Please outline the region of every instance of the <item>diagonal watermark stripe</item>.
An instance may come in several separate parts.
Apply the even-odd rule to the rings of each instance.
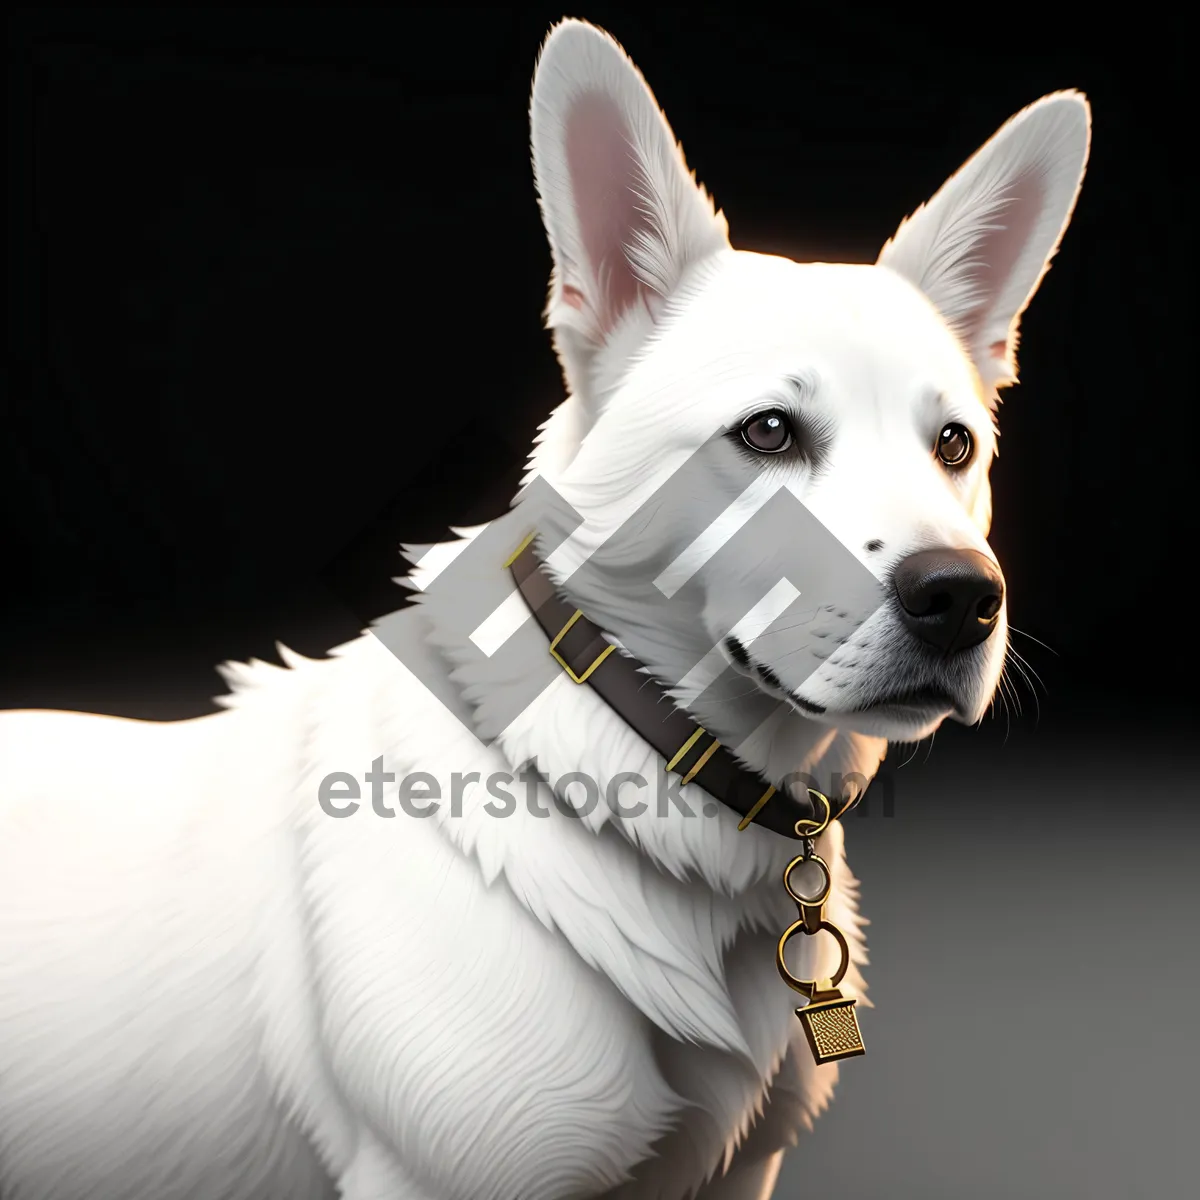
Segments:
[[[773,490],[730,466],[726,432],[719,429],[606,533],[597,533],[553,486],[539,476],[528,485],[509,515],[481,529],[466,545],[428,547],[415,556],[421,603],[435,617],[436,645],[405,632],[403,621],[386,617],[371,630],[438,699],[489,745],[554,681],[560,671],[506,568],[520,538],[536,535],[539,557],[563,577],[563,592],[598,626],[620,630],[622,648],[640,661],[653,663],[661,685],[710,707],[745,692],[746,681],[722,656],[718,647],[728,636],[755,650],[754,656],[800,692],[838,645],[848,640],[884,601],[883,589],[868,568],[782,483]],[[448,671],[484,664],[506,684],[466,705]],[[708,633],[697,639],[698,622]]]

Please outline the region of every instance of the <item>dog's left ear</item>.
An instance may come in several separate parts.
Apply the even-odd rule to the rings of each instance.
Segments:
[[[1090,146],[1090,107],[1082,93],[1066,91],[1047,95],[1009,120],[929,201],[904,222],[882,251],[877,262],[904,276],[924,292],[963,341],[987,389],[998,388],[1015,381],[1020,316],[1040,284],[1070,219],[1083,179]]]
[[[589,409],[594,401],[593,364],[598,350],[620,333],[620,344],[633,349],[691,264],[728,246],[727,225],[688,170],[672,132],[639,71],[610,36],[585,22],[565,19],[551,30],[538,61],[531,98],[531,140],[536,183],[554,264],[546,313],[571,391]]]

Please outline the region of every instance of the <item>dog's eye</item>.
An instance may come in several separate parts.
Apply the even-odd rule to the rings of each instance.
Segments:
[[[937,439],[936,452],[938,459],[948,468],[961,469],[970,461],[973,451],[973,441],[969,430],[959,423],[949,423],[942,429]]]
[[[773,454],[787,450],[793,444],[793,433],[791,423],[785,414],[777,410],[772,410],[752,416],[741,426],[741,436],[746,445],[757,452]]]

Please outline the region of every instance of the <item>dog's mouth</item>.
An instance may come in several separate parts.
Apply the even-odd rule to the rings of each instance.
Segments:
[[[960,703],[946,689],[935,685],[903,688],[883,693],[866,703],[845,711],[840,715],[853,716],[893,717],[908,720],[915,718],[926,719],[958,712]],[[830,715],[827,706],[808,700],[799,691],[788,688],[771,668],[755,660],[741,643],[732,637],[725,640],[725,649],[739,668],[754,679],[763,690],[788,704],[803,715],[817,717]]]
[[[954,711],[957,707],[956,701],[945,689],[934,686],[923,686],[889,693],[851,711],[858,713],[915,712],[925,713]]]
[[[725,650],[739,669],[753,679],[763,691],[785,702],[805,716],[821,716],[827,712],[826,707],[808,700],[786,686],[774,670],[753,658],[742,643],[730,636],[724,643]]]

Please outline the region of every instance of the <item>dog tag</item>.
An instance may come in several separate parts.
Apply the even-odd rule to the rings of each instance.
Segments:
[[[844,997],[838,988],[832,986],[830,980],[825,980],[814,994],[813,1000],[806,1006],[795,1010],[803,1029],[817,1065],[865,1054],[865,1050],[855,1010],[856,999]]]

